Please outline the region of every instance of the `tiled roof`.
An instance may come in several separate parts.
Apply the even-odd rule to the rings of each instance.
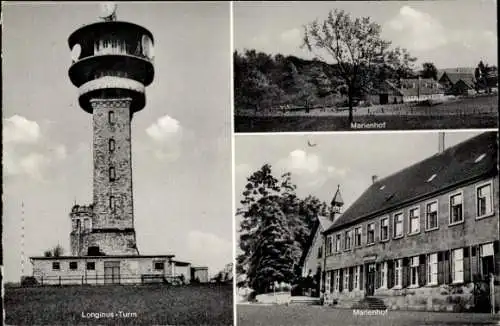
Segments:
[[[441,79],[442,75],[445,73],[452,73],[457,74],[455,73],[463,74],[467,74],[473,76],[474,76],[475,71],[475,67],[457,67],[455,68],[451,68],[439,69],[438,72],[438,80]]]
[[[332,220],[331,222],[330,218],[322,216],[318,216],[318,220],[321,227],[321,232],[327,230],[332,224]]]
[[[447,149],[443,152],[430,157],[380,180],[371,185],[344,213],[329,229],[329,231],[351,224],[355,222],[396,208],[458,185],[473,179],[497,174],[497,132],[486,132]]]
[[[453,84],[457,83],[460,80],[462,80],[467,83],[474,83],[474,76],[473,74],[465,73],[461,73],[445,72],[441,77],[439,80],[440,80],[446,76],[450,81]]]

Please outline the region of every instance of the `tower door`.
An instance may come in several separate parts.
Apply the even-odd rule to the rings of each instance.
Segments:
[[[365,291],[366,296],[374,296],[375,280],[376,267],[374,263],[370,263],[367,267],[366,284],[366,293]]]
[[[104,283],[107,284],[120,284],[120,262],[104,262]]]

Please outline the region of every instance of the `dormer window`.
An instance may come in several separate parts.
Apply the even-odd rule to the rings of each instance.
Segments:
[[[427,181],[427,182],[431,182],[436,176],[436,174],[433,174]]]
[[[385,185],[383,185],[378,189],[381,190],[385,189]]]
[[[476,158],[475,163],[477,163],[481,161],[486,155],[484,152],[483,154],[482,154],[478,157]]]

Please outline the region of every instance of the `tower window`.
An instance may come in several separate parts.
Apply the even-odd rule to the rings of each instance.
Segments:
[[[114,212],[116,208],[115,196],[114,198],[114,196],[110,196],[109,201],[109,206],[111,211]]]
[[[109,177],[110,181],[115,181],[116,177],[115,167],[114,169],[114,167],[110,167],[109,170]]]
[[[115,122],[115,120],[114,111],[109,111],[108,114],[108,118],[109,124],[114,124]]]
[[[115,148],[115,140],[113,139],[109,139],[109,152],[114,152]]]
[[[69,263],[70,270],[76,270],[78,269],[78,265],[77,262],[73,262],[75,261]]]

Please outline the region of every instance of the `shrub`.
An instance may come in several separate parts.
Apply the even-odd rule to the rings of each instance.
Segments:
[[[32,287],[38,285],[38,282],[35,277],[29,276],[24,276],[26,277],[22,277],[21,284],[22,287]]]

